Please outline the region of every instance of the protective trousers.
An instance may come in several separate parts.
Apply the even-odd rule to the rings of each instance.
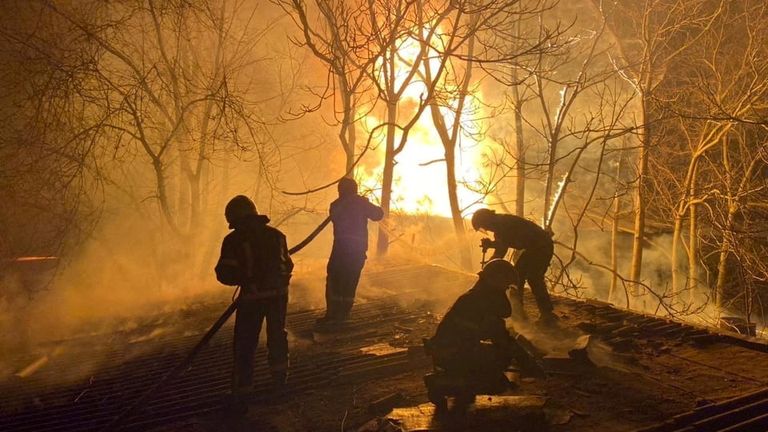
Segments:
[[[553,307],[547,288],[545,280],[545,275],[553,255],[553,245],[550,241],[548,244],[536,248],[524,250],[515,264],[520,279],[519,284],[519,289],[513,293],[517,296],[516,300],[522,305],[523,301],[523,288],[526,280],[530,286],[533,295],[536,301],[540,313],[552,313]]]
[[[353,306],[357,287],[366,258],[365,254],[344,252],[340,252],[334,249],[331,254],[327,267],[326,293],[326,304],[327,306],[326,317],[335,320],[342,320],[347,319]]]
[[[267,325],[267,338],[268,362],[273,379],[278,383],[284,383],[287,375],[289,359],[287,333],[285,326],[288,298],[287,294],[258,300],[248,299],[241,299],[236,314],[234,333],[234,351],[233,394],[243,394],[253,390],[253,372],[254,356],[258,343],[263,322],[266,317]]]

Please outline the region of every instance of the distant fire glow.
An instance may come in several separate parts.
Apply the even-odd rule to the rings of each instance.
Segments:
[[[427,214],[450,217],[451,213],[447,191],[445,153],[443,145],[436,129],[429,109],[427,107],[409,134],[407,143],[402,151],[396,157],[391,208],[394,213]],[[457,192],[460,207],[466,214],[482,206],[485,197],[478,191],[483,182],[485,161],[495,145],[490,139],[478,139],[465,133],[461,133],[456,151]],[[386,134],[382,133],[377,137],[374,155],[375,161],[367,164],[356,173],[363,190],[374,191],[379,198],[384,164]],[[425,66],[421,66],[420,71],[406,88],[400,101],[400,124],[407,122],[418,108],[420,100],[427,91],[427,87],[423,79]],[[395,81],[398,87],[402,86],[409,69],[409,64],[416,59],[420,51],[419,42],[412,38],[406,38],[398,44],[398,55],[396,60]],[[473,132],[485,129],[481,115],[482,108],[474,95],[469,95],[462,110],[461,122],[463,130]],[[449,130],[453,127],[458,99],[448,101],[452,109],[441,107],[440,111]],[[368,131],[385,122],[384,113],[377,112],[365,115],[363,127]],[[435,51],[428,55],[433,75],[438,70],[440,62]],[[399,143],[401,132],[398,128],[395,143]],[[447,86],[444,79],[437,86]]]

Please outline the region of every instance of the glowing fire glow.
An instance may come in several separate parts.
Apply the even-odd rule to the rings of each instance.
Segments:
[[[402,151],[396,157],[391,206],[391,211],[412,214],[429,214],[450,217],[451,213],[447,189],[445,151],[442,142],[434,125],[430,110],[426,109],[409,134],[407,143]],[[493,143],[486,139],[478,140],[463,133],[456,149],[456,175],[459,206],[466,214],[482,206],[485,197],[465,185],[479,185],[483,177],[483,162]],[[380,197],[385,150],[385,134],[381,133],[375,153],[375,161],[356,173],[362,188],[374,191]],[[407,38],[398,43],[398,53],[395,63],[395,83],[398,89],[405,81],[410,65],[420,53],[420,43],[412,38]],[[401,119],[401,124],[407,122],[415,112],[423,95],[427,92],[427,84],[417,75],[404,90],[399,102]],[[466,130],[475,131],[482,129],[479,104],[473,95],[469,95],[465,101],[461,116],[462,127]],[[458,100],[450,100],[451,108],[441,106],[440,111],[449,130],[453,127]],[[363,120],[363,125],[367,132],[384,122],[385,113],[369,113]],[[437,71],[440,61],[436,53],[428,53],[431,71]],[[399,143],[401,132],[397,129],[395,142]],[[425,72],[422,64],[420,72]],[[447,84],[440,82],[438,86]]]

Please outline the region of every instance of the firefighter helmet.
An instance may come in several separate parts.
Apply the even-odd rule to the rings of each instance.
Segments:
[[[480,279],[486,282],[493,287],[508,289],[510,285],[517,285],[518,281],[518,274],[513,264],[505,260],[497,258],[498,259],[493,259],[486,263],[483,268],[479,273]]]
[[[229,201],[225,208],[225,218],[228,223],[230,228],[234,228],[233,224],[246,216],[258,214],[255,205],[251,199],[243,195],[237,195]]]
[[[343,196],[357,194],[358,190],[358,186],[357,182],[353,179],[348,177],[345,177],[338,181],[338,190],[339,196]]]
[[[495,215],[495,211],[487,208],[483,208],[476,211],[473,215],[471,221],[473,229],[476,231],[480,229],[485,229],[489,228],[490,219]]]

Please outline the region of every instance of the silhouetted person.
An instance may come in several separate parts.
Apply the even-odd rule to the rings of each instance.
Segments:
[[[237,399],[253,391],[253,360],[263,322],[266,317],[267,333],[268,363],[276,390],[283,390],[286,384],[289,361],[287,334],[285,324],[289,285],[293,264],[289,255],[284,233],[268,225],[269,217],[258,214],[254,204],[247,196],[237,195],[227,205],[225,211],[226,220],[233,231],[224,238],[220,257],[215,269],[217,279],[224,284],[240,287],[234,332],[234,364],[232,392]]]
[[[354,302],[358,282],[367,257],[368,239],[367,220],[380,221],[383,217],[383,210],[378,206],[370,203],[368,199],[359,195],[357,183],[352,178],[344,178],[338,182],[338,190],[339,198],[331,203],[329,211],[330,217],[333,224],[333,247],[327,266],[326,293],[326,303],[327,307],[325,316],[319,320],[320,323],[341,322],[348,318]]]
[[[479,274],[479,279],[471,289],[459,297],[440,322],[434,335],[426,344],[426,348],[432,356],[434,365],[451,376],[462,378],[476,378],[492,376],[503,372],[509,364],[512,341],[505,325],[505,319],[511,315],[511,307],[505,291],[517,281],[517,274],[512,264],[502,259],[495,259],[488,262]],[[481,341],[491,341],[490,345]]]
[[[494,240],[483,239],[482,247],[494,249],[493,258],[504,258],[509,248],[523,250],[515,263],[520,279],[516,293],[516,309],[520,309],[519,314],[520,318],[525,318],[525,314],[522,308],[524,283],[527,281],[536,300],[540,315],[540,322],[550,324],[557,320],[545,281],[545,275],[553,255],[554,247],[551,235],[537,224],[527,219],[509,214],[496,214],[492,209],[480,209],[473,214],[472,225],[475,230],[484,230],[493,232]]]

